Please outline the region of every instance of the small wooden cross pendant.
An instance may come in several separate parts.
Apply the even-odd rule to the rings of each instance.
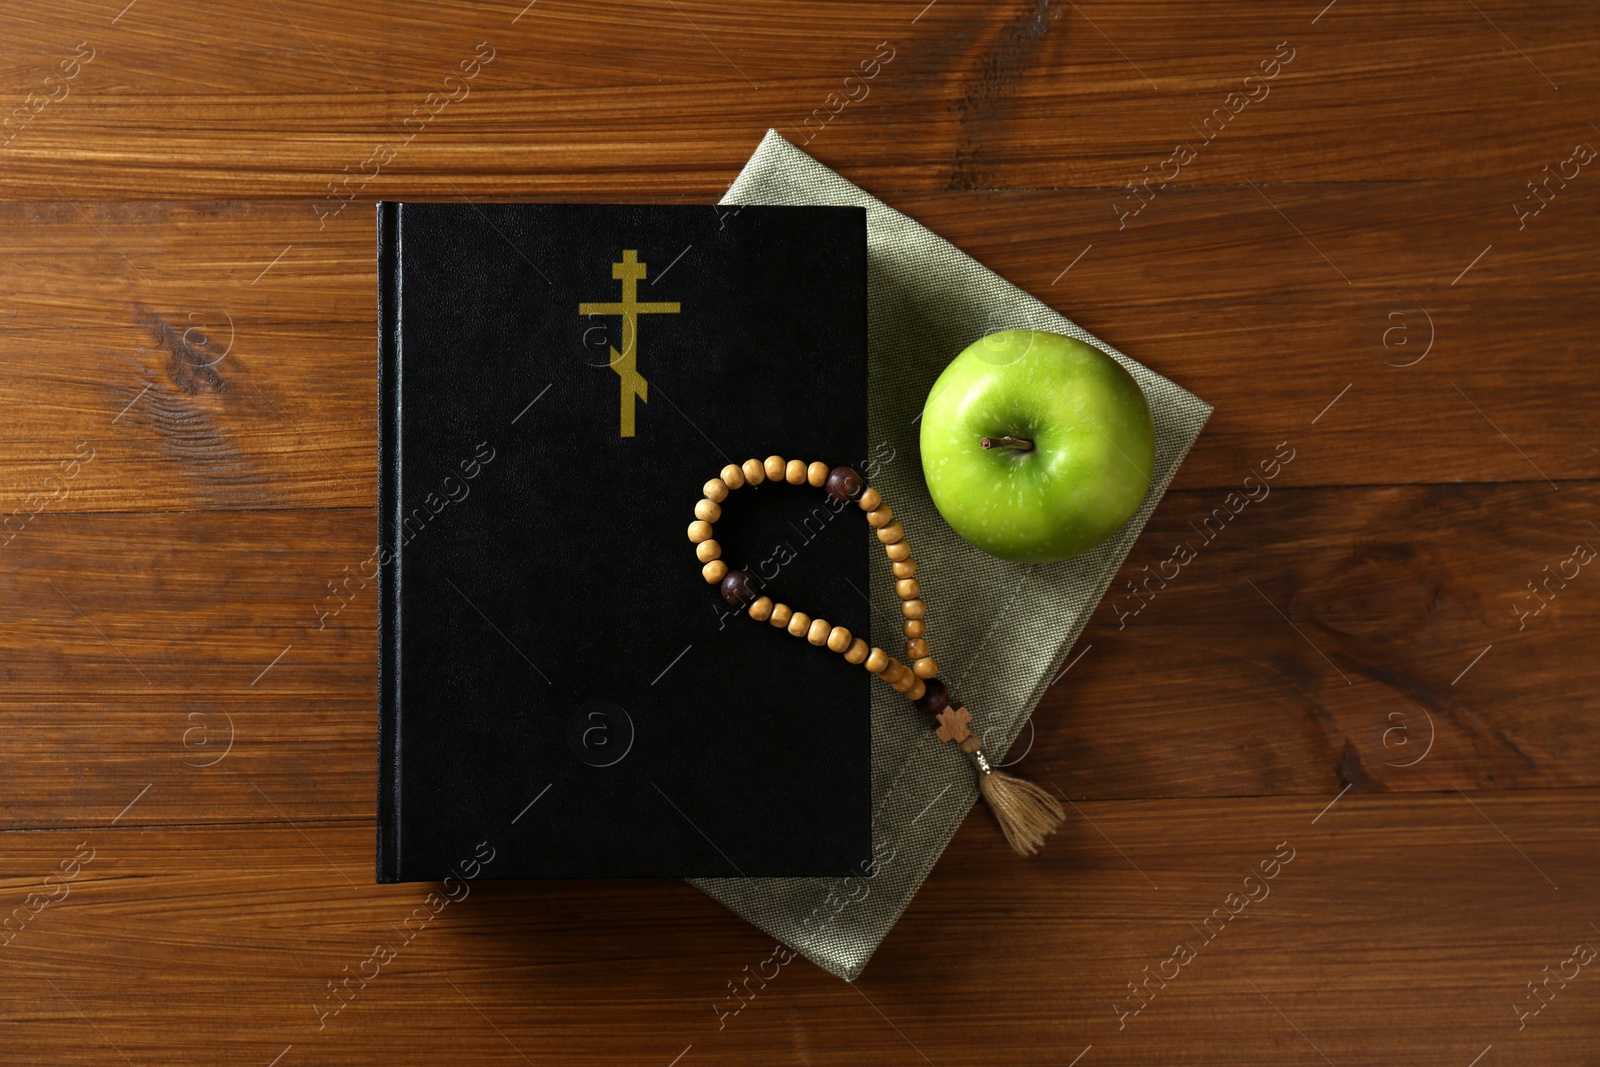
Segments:
[[[935,733],[945,743],[952,741],[961,742],[970,737],[971,733],[967,726],[972,717],[965,707],[956,706],[947,708],[936,717],[940,725]]]

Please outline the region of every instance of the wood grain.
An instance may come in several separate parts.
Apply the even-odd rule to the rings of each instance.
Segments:
[[[772,943],[682,882],[467,882],[464,899],[426,904],[431,885],[370,886],[371,826],[289,823],[280,817],[223,829],[140,826],[159,785],[113,828],[108,810],[74,830],[9,835],[0,873],[0,903],[20,907],[44,876],[81,851],[93,858],[2,946],[8,1052],[22,1062],[235,1062],[326,1062],[430,1063],[450,1048],[483,1063],[557,1063],[680,1062],[942,1063],[964,1061],[978,1043],[993,1063],[1064,1064],[1086,1048],[1101,1063],[1212,1062],[1267,1064],[1331,1062],[1468,1062],[1488,1044],[1508,1063],[1583,1062],[1600,1019],[1587,967],[1519,1030],[1515,1006],[1581,942],[1590,943],[1600,800],[1592,789],[1468,799],[1460,794],[1278,798],[1076,803],[1063,831],[1037,862],[1017,864],[984,815],[963,831],[855,989],[798,960],[778,966]],[[1195,954],[1169,983],[1146,982],[1181,942]],[[379,945],[394,959],[368,964]],[[1259,898],[1241,908],[1230,892]]]
[[[1600,539],[1600,381],[1593,364],[1600,194],[1590,169],[1531,188],[1600,134],[1593,5],[1325,0],[1288,4],[826,0],[801,7],[652,0],[410,4],[277,0],[256,10],[169,0],[70,0],[43,9],[0,3],[0,684],[0,1061],[24,1063],[894,1063],[1589,1064],[1600,1031],[1600,980],[1575,947],[1600,945],[1600,807],[1596,579],[1577,554]],[[975,812],[854,988],[797,959],[777,968],[772,942],[682,882],[471,883],[469,897],[439,907],[438,886],[372,884],[376,602],[353,573],[375,542],[374,199],[713,202],[770,127],[1215,407],[1213,418],[1011,757],[1071,801],[1067,826],[1035,861],[1011,856],[987,813]],[[1183,143],[1194,157],[1136,192]]]
[[[1229,487],[1286,438],[1315,457],[1285,470],[1286,484],[1378,484],[1541,479],[1557,482],[1600,476],[1600,383],[1584,356],[1600,326],[1589,298],[1600,272],[1587,250],[1600,241],[1599,183],[1556,200],[1520,234],[1511,208],[1513,183],[1427,183],[1170,190],[1119,233],[1108,191],[911,195],[896,204],[1112,343],[1210,401],[1218,410],[1179,475],[1181,487]],[[0,264],[0,284],[15,296],[0,350],[8,370],[0,394],[13,417],[0,427],[0,514],[17,509],[82,442],[97,454],[49,511],[236,507],[373,506],[376,473],[373,227],[370,204],[319,231],[309,203],[0,204],[0,225],[15,253]],[[1457,285],[1450,282],[1491,242],[1493,246]]]
[[[1590,134],[1576,106],[1598,88],[1585,46],[1594,31],[1591,9],[1579,0],[1523,8],[1433,1],[1404,6],[1345,0],[1317,20],[1316,4],[1066,4],[869,3],[833,0],[778,14],[698,0],[671,5],[639,0],[595,9],[572,0],[488,4],[450,3],[392,13],[382,4],[285,0],[242,16],[230,9],[141,3],[113,23],[118,3],[63,3],[46,20],[12,16],[17,36],[8,87],[19,103],[80,40],[97,50],[62,103],[48,105],[13,142],[2,187],[26,199],[121,199],[132,184],[142,197],[318,196],[381,143],[408,141],[400,125],[481,41],[497,52],[469,91],[405,144],[393,167],[433,196],[502,192],[509,183],[535,197],[571,198],[577,173],[587,195],[610,199],[688,192],[708,200],[723,190],[768,126],[812,136],[824,158],[860,158],[851,172],[876,191],[1122,185],[1158,163],[1285,41],[1295,52],[1258,108],[1248,106],[1196,166],[1203,182],[1427,180],[1449,174],[1522,178],[1529,163]],[[860,93],[844,82],[882,41],[895,51],[864,97],[817,129],[803,125],[832,93]],[[1470,100],[1493,108],[1493,138]],[[362,195],[391,195],[380,173]],[[191,41],[174,65],[171,45]]]
[[[1588,482],[1552,489],[1543,482],[1366,488],[1273,488],[1231,517],[1227,490],[1181,490],[1168,494],[1079,643],[1081,655],[1040,705],[1025,769],[1081,798],[1120,798],[1322,793],[1353,785],[1364,790],[1600,786],[1599,663],[1590,652],[1599,612],[1591,567],[1564,584],[1559,574],[1579,543],[1600,546],[1600,490]],[[77,810],[117,805],[130,782],[171,781],[144,808],[183,824],[251,821],[262,816],[261,797],[233,776],[186,773],[224,756],[299,818],[371,819],[374,792],[376,600],[360,566],[375,545],[375,519],[366,508],[45,515],[7,547],[0,596],[10,606],[0,637],[7,700],[0,704],[0,776],[14,785],[0,804],[0,826],[42,829],[72,821]],[[940,575],[927,573],[923,583],[937,608]],[[1194,554],[1187,564],[1175,561],[1180,543]],[[1297,453],[1283,473],[1314,457]]]

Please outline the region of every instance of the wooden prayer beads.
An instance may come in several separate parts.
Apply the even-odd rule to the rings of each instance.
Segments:
[[[774,456],[724,466],[717,477],[706,482],[687,532],[707,583],[715,585],[728,604],[810,643],[841,655],[847,663],[862,665],[937,721],[936,736],[943,742],[956,741],[977,770],[980,790],[995,813],[1011,846],[1021,854],[1032,854],[1065,817],[1062,807],[1040,787],[994,770],[970,726],[971,712],[951,699],[927,639],[926,604],[904,528],[877,490],[868,486],[855,469]],[[721,545],[713,536],[713,524],[721,519],[722,504],[734,490],[770,482],[821,488],[838,503],[856,502],[889,558],[901,607],[908,665],[822,617],[812,617],[761,593],[756,577],[745,569],[729,569]]]
[[[937,680],[937,667],[926,638],[925,605],[903,527],[876,489],[867,486],[856,470],[775,456],[726,465],[717,477],[706,483],[688,532],[707,583],[716,584],[729,604],[811,643],[842,655],[846,661],[864,666],[931,715],[938,715],[948,708],[947,689]],[[721,518],[722,504],[731,492],[768,481],[822,488],[837,501],[857,503],[889,555],[896,580],[896,594],[901,598],[907,643],[905,663],[822,618],[814,618],[761,594],[754,575],[744,569],[730,569],[722,558],[722,546],[714,539],[712,524]]]

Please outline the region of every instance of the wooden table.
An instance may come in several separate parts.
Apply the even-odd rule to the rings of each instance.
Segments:
[[[1600,15],[1585,1],[1003,2],[836,0],[750,7],[693,0],[466,4],[277,0],[237,8],[176,0],[5,5],[0,230],[2,236],[0,690],[0,1061],[7,1063],[1061,1064],[1593,1064],[1600,1055],[1600,607],[1600,375],[1595,371]],[[976,811],[855,987],[798,960],[736,1001],[731,990],[772,953],[771,941],[683,882],[477,884],[381,967],[369,958],[429,887],[373,885],[375,614],[371,587],[329,599],[375,541],[375,293],[372,202],[379,197],[713,202],[769,126],[1216,407],[1216,413],[1039,713],[1022,770],[1072,797],[1069,823],[1038,860],[1012,857],[986,812]],[[348,1002],[329,988],[356,971],[371,977]]]

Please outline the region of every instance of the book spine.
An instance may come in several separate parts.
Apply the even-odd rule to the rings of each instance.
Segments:
[[[402,205],[395,202],[378,202],[377,213],[379,465],[377,542],[380,567],[378,585],[379,644],[378,675],[378,770],[376,878],[379,883],[398,882],[401,876],[400,849],[400,646],[398,596],[401,564],[396,519],[400,501],[401,419],[400,217]]]

